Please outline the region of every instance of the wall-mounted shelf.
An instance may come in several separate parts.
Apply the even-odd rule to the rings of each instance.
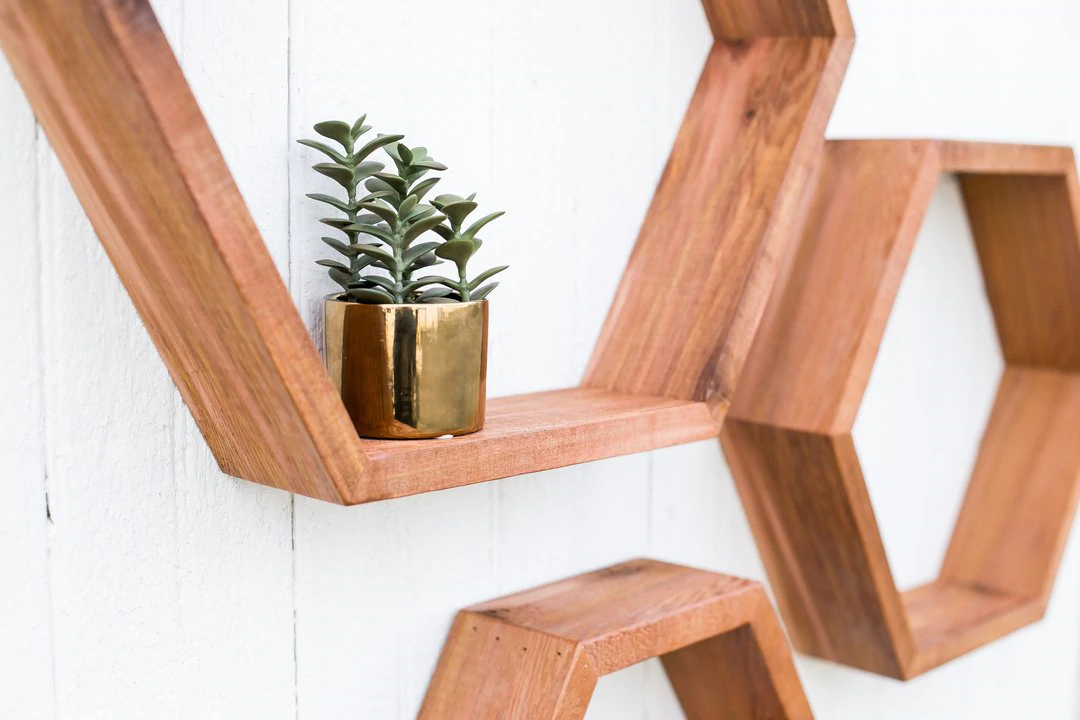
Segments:
[[[141,317],[221,468],[232,475],[324,500],[352,504],[446,488],[715,436],[729,405],[776,271],[774,260],[791,234],[789,225],[806,181],[806,167],[817,152],[854,40],[844,0],[705,0],[706,13],[716,39],[581,388],[492,401],[488,428],[478,435],[451,440],[393,444],[359,440],[146,0],[0,0],[0,42]]]
[[[762,587],[751,581],[651,560],[635,560],[492,601],[461,611],[455,620],[419,715],[420,720],[474,720],[481,717],[508,720],[571,720],[583,718],[599,677],[653,657],[660,657],[688,720],[805,719],[813,717],[792,662],[790,649]]]
[[[1073,155],[1069,149],[928,141],[830,141],[815,168],[816,190],[809,195],[800,236],[781,271],[721,438],[797,650],[896,678],[911,678],[1043,617],[1080,490],[1080,355],[1080,194]],[[897,289],[937,180],[941,173],[958,173],[1007,367],[939,580],[901,594],[892,579],[851,433]]]

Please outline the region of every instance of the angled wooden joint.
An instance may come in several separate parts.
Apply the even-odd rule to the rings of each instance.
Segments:
[[[721,439],[795,645],[803,652],[897,678],[911,678],[1043,617],[1080,491],[1080,289],[1080,202],[1074,157],[1070,149],[935,141],[829,141],[814,169],[815,182],[799,237],[786,258]],[[891,575],[851,434],[896,292],[939,175],[958,173],[1006,366],[939,579],[922,587],[900,593]]]
[[[763,718],[811,718],[811,712],[793,665],[790,650],[762,587],[755,582],[652,560],[634,560],[461,610],[454,622],[419,715],[422,720],[497,718],[508,720],[571,720],[583,718],[599,677],[653,657],[660,657],[688,720]]]
[[[0,0],[0,41],[110,258],[221,468],[231,475],[332,502],[354,504],[420,493],[716,437],[766,300],[794,207],[790,198],[801,196],[850,54],[852,35],[845,0],[704,0],[716,41],[582,387],[492,400],[485,430],[459,439],[402,443],[359,439],[253,222],[147,0]]]

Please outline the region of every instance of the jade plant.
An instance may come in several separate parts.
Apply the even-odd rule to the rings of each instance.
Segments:
[[[441,179],[430,174],[448,169],[428,155],[426,148],[406,146],[403,135],[378,135],[360,145],[361,138],[371,130],[364,115],[351,125],[340,121],[320,122],[313,127],[317,134],[340,145],[341,150],[314,139],[298,141],[326,155],[332,161],[315,164],[312,169],[336,182],[346,193],[345,199],[317,192],[307,197],[340,210],[343,216],[323,218],[321,222],[344,234],[345,239],[322,237],[323,242],[342,256],[341,260],[320,259],[316,263],[327,268],[330,278],[344,290],[343,300],[371,304],[446,303],[484,300],[499,282],[484,283],[508,266],[493,267],[470,279],[466,265],[484,242],[476,235],[503,212],[492,213],[466,226],[467,219],[477,208],[475,196],[439,195],[427,205],[423,200]],[[417,271],[441,264],[442,259],[453,263],[457,271],[454,279],[432,274],[414,278]],[[388,171],[385,163],[370,159],[380,150],[393,162],[393,171]]]

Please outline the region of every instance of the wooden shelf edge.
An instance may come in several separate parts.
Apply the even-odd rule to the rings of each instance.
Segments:
[[[353,504],[445,489],[714,438],[719,432],[705,403],[637,396],[585,388],[577,388],[494,399],[490,401],[486,426],[481,432],[451,439],[408,441],[361,440],[372,474],[358,481],[350,498]]]
[[[1041,619],[1045,611],[1045,603],[1041,598],[1020,597],[985,588],[944,580],[938,580],[901,593],[915,646],[915,655],[905,669],[904,679],[911,679],[992,642]]]
[[[789,647],[761,585],[747,580],[641,558],[480,604],[460,612],[452,626],[419,715],[419,720],[468,720],[499,717],[508,720],[574,720],[583,719],[598,677],[651,658],[660,656],[687,718],[731,719],[753,717],[802,719],[813,717],[794,667]]]

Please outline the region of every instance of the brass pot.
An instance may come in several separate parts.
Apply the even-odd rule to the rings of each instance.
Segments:
[[[467,434],[482,429],[485,415],[488,302],[434,304],[371,305],[341,301],[339,296],[328,296],[324,303],[325,335],[325,362],[359,435],[372,438],[411,439]]]

